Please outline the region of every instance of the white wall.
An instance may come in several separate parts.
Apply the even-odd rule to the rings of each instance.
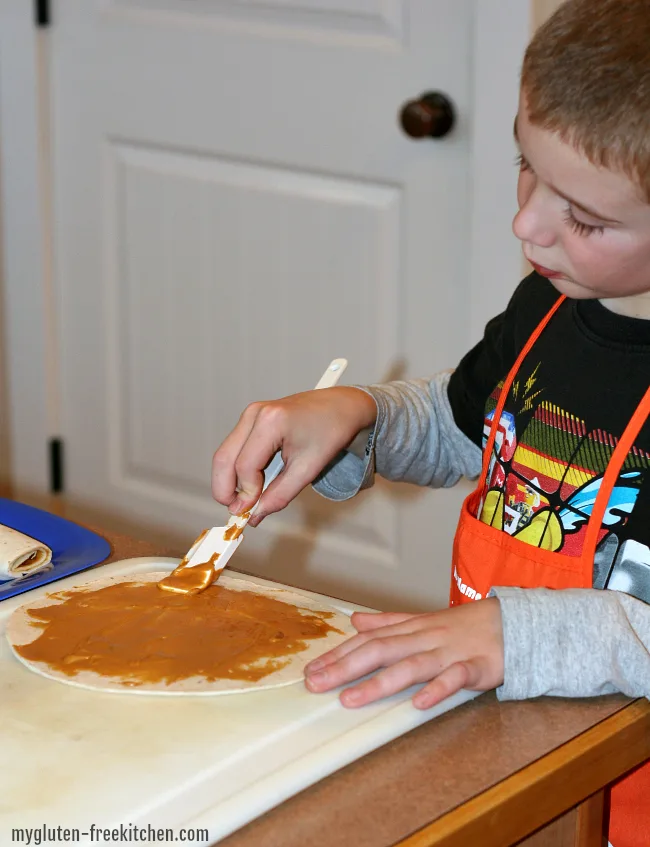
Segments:
[[[0,173],[0,202],[2,265],[1,276],[13,283],[3,287],[0,335],[3,352],[1,373],[6,373],[7,381],[0,379],[0,457],[6,457],[12,435],[13,483],[20,483],[15,470],[20,466],[30,469],[39,481],[39,490],[47,490],[47,410],[45,392],[29,390],[28,386],[46,386],[45,317],[42,306],[44,281],[43,244],[39,149],[40,137],[37,110],[37,40],[31,3],[0,0]],[[30,434],[30,444],[42,444],[42,450],[20,449],[15,437],[19,432]],[[12,361],[7,358],[7,350],[12,350]]]
[[[7,496],[10,492],[11,467],[10,462],[11,453],[10,449],[9,418],[8,410],[9,394],[7,380],[6,346],[4,328],[4,280],[2,270],[2,210],[0,207],[0,496]],[[0,197],[2,193],[0,188]]]
[[[6,358],[7,333],[12,330],[3,324],[3,306],[6,301],[7,293],[3,286],[2,269],[7,261],[21,262],[21,258],[14,253],[27,245],[23,244],[19,247],[14,243],[8,257],[6,246],[4,258],[2,254],[2,210],[0,207],[0,496],[7,493],[10,480],[10,433],[11,407],[10,392],[7,378],[8,364]],[[14,4],[14,0],[0,0],[0,10],[6,36],[11,28],[24,38],[28,35],[31,24],[31,4]],[[7,38],[4,67],[7,73],[17,70],[15,64],[10,68],[11,58],[32,64],[21,76],[21,80],[34,81],[38,76],[34,46],[19,58],[15,56],[12,47],[12,38]],[[531,0],[533,28],[537,26],[558,7],[562,0]],[[30,92],[26,91],[20,97],[5,75],[4,96],[24,111],[25,104],[30,102]],[[43,266],[40,262],[40,249],[37,248],[27,260],[23,257],[32,272],[27,274],[28,285],[38,284],[31,273],[43,274]],[[19,123],[22,130],[33,130],[35,126],[35,115],[21,114]],[[35,407],[44,417],[46,398],[32,398],[32,415]],[[38,331],[39,315],[35,315],[27,324],[36,341]],[[34,139],[22,139],[28,147],[33,147],[32,154],[37,160],[37,145]],[[33,238],[39,238],[38,217],[37,213],[32,219],[34,225]],[[8,143],[21,145],[21,140],[14,131]],[[0,199],[3,195],[3,187],[7,192],[19,186],[0,186]],[[6,130],[1,140],[7,143]],[[44,455],[38,459],[44,462]]]

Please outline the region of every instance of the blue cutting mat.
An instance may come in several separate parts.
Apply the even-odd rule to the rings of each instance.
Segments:
[[[99,535],[74,523],[45,511],[11,500],[0,498],[0,523],[17,530],[42,542],[52,549],[52,568],[29,577],[0,581],[0,601],[83,570],[102,561],[109,556],[111,549],[109,543]]]

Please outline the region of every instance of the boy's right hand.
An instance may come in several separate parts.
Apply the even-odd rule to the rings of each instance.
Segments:
[[[253,506],[260,495],[264,479],[263,470],[277,451],[281,450],[285,468],[266,491],[249,525],[256,526],[267,515],[282,509],[315,479],[329,461],[352,442],[360,431],[375,424],[376,406],[374,399],[363,390],[351,387],[334,387],[295,394],[275,401],[251,403],[244,411],[237,425],[214,454],[212,466],[212,491],[214,499],[229,508],[231,514],[240,514]]]

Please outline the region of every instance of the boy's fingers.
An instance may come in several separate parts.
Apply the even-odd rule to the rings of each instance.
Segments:
[[[368,704],[390,696],[406,689],[415,684],[427,681],[441,669],[441,658],[437,649],[413,654],[381,671],[373,677],[358,684],[342,692],[340,698],[342,705],[353,708]]]
[[[310,662],[305,668],[305,673],[310,674],[314,672],[333,665],[341,661],[348,655],[371,641],[382,641],[382,635],[370,633],[361,633],[352,636],[336,647],[318,657]],[[388,637],[395,634],[404,634],[399,632],[395,633],[391,632],[382,633],[383,637]]]
[[[400,623],[416,616],[408,613],[354,612],[351,618],[352,623],[358,632],[368,632],[382,627]]]
[[[262,420],[263,416],[261,412],[256,419],[235,461],[234,469],[236,476],[238,495],[237,500],[230,505],[231,512],[237,514],[253,506],[260,496],[264,481],[264,470],[282,444],[282,436],[266,422]],[[260,517],[262,512],[260,503]]]
[[[240,448],[238,444],[229,445],[224,443],[214,455],[212,462],[211,483],[212,495],[215,500],[225,506],[231,506],[238,495],[238,484],[235,461]]]
[[[430,708],[464,688],[471,690],[483,690],[484,663],[482,659],[470,660],[447,665],[448,660],[440,650],[431,650],[409,656],[396,664],[382,671],[372,678],[342,692],[340,700],[344,706],[353,707],[364,705],[389,696],[420,682],[428,682],[413,698],[413,705],[420,710]]]
[[[393,667],[401,666],[401,674],[405,668],[418,671],[423,663],[422,657],[433,651],[426,651],[427,641],[427,633],[417,634],[399,635],[384,639],[372,639],[360,644],[333,664],[327,665],[319,670],[310,669],[306,676],[306,683],[312,691],[325,691],[350,682],[383,667],[388,671]],[[367,684],[373,692],[377,684],[369,680]]]
[[[413,697],[413,705],[419,709],[428,709],[441,702],[448,697],[464,688],[472,690],[480,690],[482,670],[480,660],[469,660],[455,663],[446,668]]]
[[[296,457],[288,457],[287,461],[283,470],[276,479],[271,483],[262,496],[255,517],[259,517],[257,523],[264,516],[282,510],[316,478],[326,463],[319,455],[308,456],[303,455]]]
[[[380,625],[367,631],[361,631],[333,649],[323,654],[308,664],[304,669],[307,674],[333,664],[342,659],[351,652],[372,640],[381,641],[395,636],[412,635],[427,627],[422,615],[413,615],[406,613],[355,613],[353,623],[356,627],[356,616],[363,614],[364,618],[382,617],[386,619],[393,619],[394,623]],[[429,632],[427,636],[427,648],[432,649],[434,636]]]
[[[211,484],[213,498],[222,505],[231,506],[237,495],[237,476],[235,468],[235,463],[253,428],[257,415],[256,404],[252,404],[244,410],[236,426],[213,455],[212,463]]]
[[[364,643],[366,639],[358,635],[352,636],[344,642],[331,650],[325,653],[308,663],[305,667],[305,674],[307,675],[331,665],[341,659]]]

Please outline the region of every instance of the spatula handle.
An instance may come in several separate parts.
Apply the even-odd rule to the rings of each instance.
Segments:
[[[314,390],[316,390],[335,386],[347,367],[348,361],[343,358],[339,358],[332,361],[316,385]]]

